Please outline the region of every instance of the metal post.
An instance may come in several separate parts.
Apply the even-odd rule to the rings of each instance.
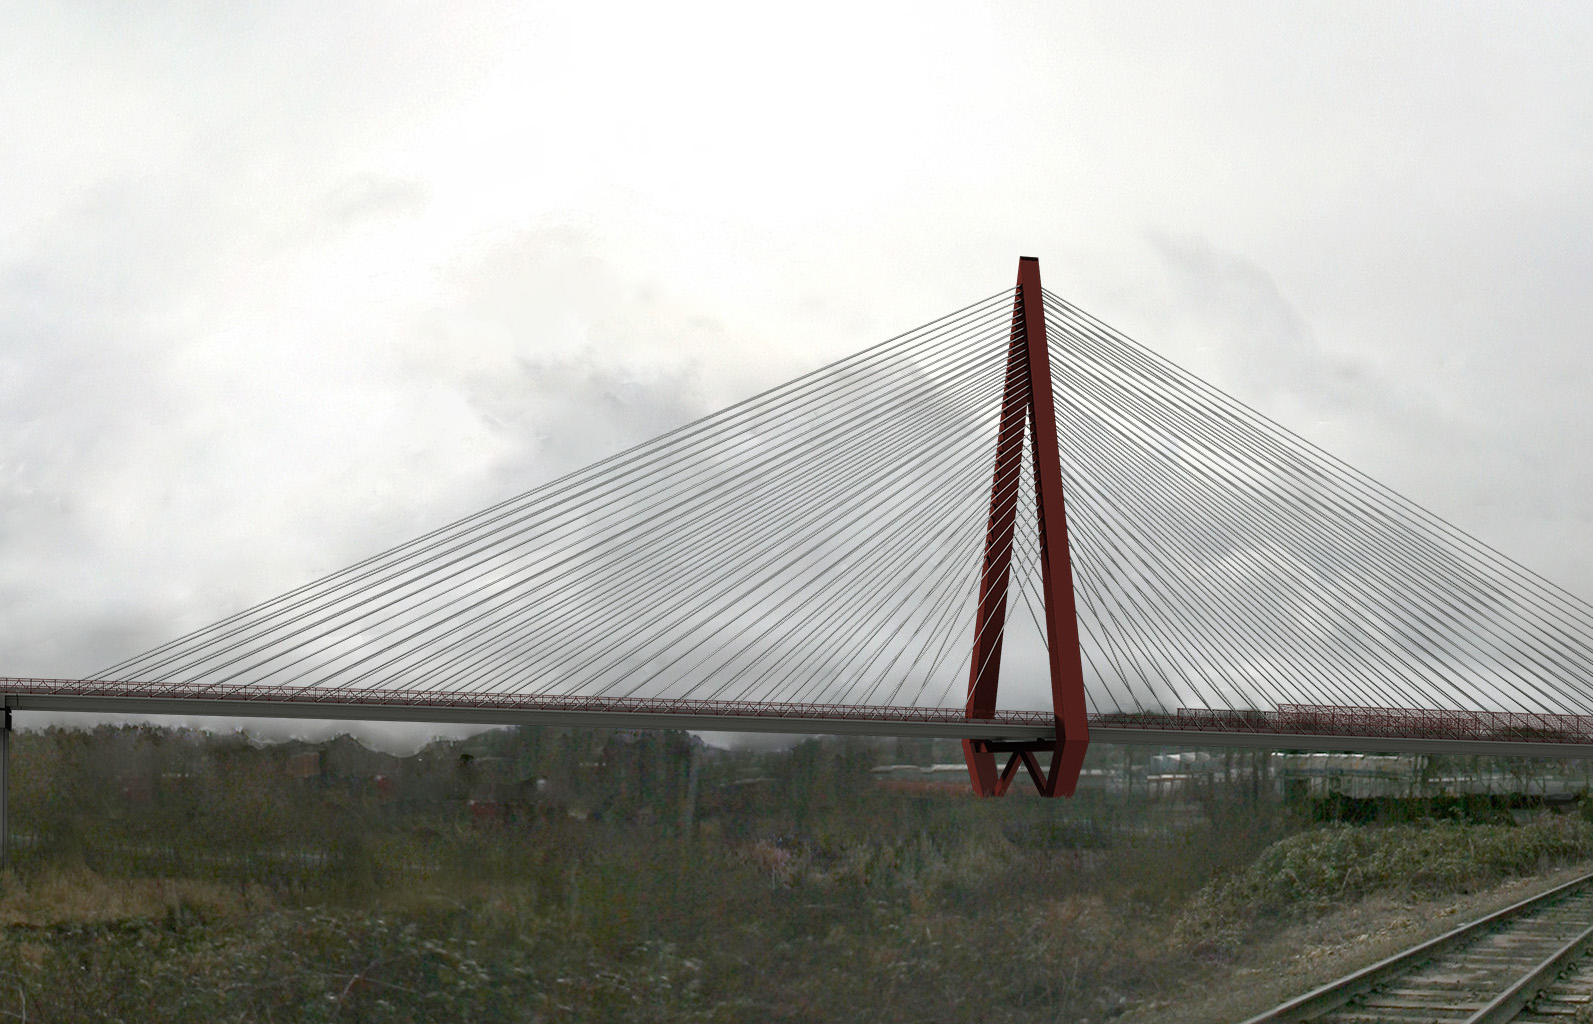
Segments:
[[[3,722],[0,722],[0,870],[6,869],[9,865],[9,751],[12,728],[12,710],[8,703],[3,710]]]
[[[690,840],[694,835],[694,827],[699,781],[699,739],[690,736],[687,788],[681,815],[681,834]]]

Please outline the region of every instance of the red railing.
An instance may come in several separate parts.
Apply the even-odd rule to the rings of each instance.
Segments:
[[[1134,716],[1146,719],[1143,727],[1212,732],[1245,732],[1275,734],[1377,738],[1580,743],[1593,743],[1593,716],[1536,712],[1474,711],[1395,708],[1362,708],[1304,704],[1281,704],[1273,711],[1206,709],[1179,709],[1174,716]],[[1117,724],[1100,715],[1092,724]],[[1152,719],[1171,719],[1167,724],[1150,724]],[[1120,727],[1133,727],[1138,723],[1125,721]]]

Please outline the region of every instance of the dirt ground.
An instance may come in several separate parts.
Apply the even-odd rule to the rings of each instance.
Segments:
[[[1172,997],[1128,1007],[1116,1020],[1120,1024],[1236,1024],[1296,996],[1534,894],[1593,871],[1593,861],[1530,877],[1513,879],[1484,891],[1432,900],[1403,899],[1382,895],[1362,900],[1310,922],[1285,927],[1263,942],[1258,942],[1228,963],[1207,963]]]

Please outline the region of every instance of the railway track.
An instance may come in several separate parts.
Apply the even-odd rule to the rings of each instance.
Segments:
[[[1593,950],[1593,877],[1592,873],[1476,920],[1249,1019],[1244,1024],[1380,1024],[1387,1022],[1432,1022],[1436,1024],[1487,1024],[1555,1022],[1562,1024],[1593,1022],[1593,963],[1586,959]]]

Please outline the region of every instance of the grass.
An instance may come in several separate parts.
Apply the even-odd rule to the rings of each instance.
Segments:
[[[1517,828],[1452,824],[1313,830],[1263,847],[1225,879],[1198,890],[1146,892],[1146,880],[1180,851],[1201,863],[1204,843],[1125,842],[1088,861],[1056,849],[1016,844],[1000,832],[925,829],[912,835],[687,842],[632,829],[559,825],[522,833],[446,834],[409,847],[390,835],[362,845],[363,868],[332,870],[318,891],[276,892],[233,881],[107,877],[82,868],[7,876],[0,907],[0,1014],[39,1020],[417,1021],[447,1019],[497,1021],[1101,1021],[1178,983],[1218,937],[1257,942],[1271,921],[1304,917],[1361,895],[1398,889],[1431,892],[1470,887],[1588,853],[1593,831],[1578,819],[1552,819]]]
[[[106,878],[84,870],[7,877],[0,905],[0,1013],[37,1020],[569,1021],[1104,1021],[1132,1002],[1153,998],[1201,967],[1197,956],[1209,934],[1191,935],[1186,922],[1219,907],[1218,920],[1246,922],[1252,942],[1265,922],[1307,916],[1362,894],[1399,889],[1430,892],[1532,870],[1547,859],[1586,853],[1588,834],[1580,821],[1550,821],[1508,830],[1463,825],[1319,830],[1276,842],[1229,879],[1182,900],[1147,903],[1122,886],[1065,883],[1071,859],[985,835],[946,846],[930,837],[792,852],[767,839],[721,847],[613,835],[574,850],[562,869],[501,878],[481,871],[481,863],[512,864],[515,848],[532,862],[546,846],[491,836],[465,871],[445,861],[425,883],[327,891],[308,904],[211,881]],[[1454,863],[1462,850],[1479,853],[1471,870],[1437,870],[1412,855]]]
[[[107,878],[82,868],[70,869],[48,869],[30,874],[24,881],[11,871],[0,877],[0,927],[36,929],[72,924],[108,923],[135,919],[162,919],[185,908],[212,920],[257,913],[274,903],[268,891],[257,885],[224,884],[206,880],[158,878]]]
[[[834,835],[689,842],[638,830],[561,823],[523,832],[449,833],[410,845],[391,835],[362,845],[363,867],[342,866],[314,891],[278,892],[215,881],[112,878],[84,869],[7,878],[0,908],[12,924],[0,933],[0,1015],[30,1006],[30,1019],[218,1020],[809,1021],[1085,1019],[1130,996],[1155,958],[1158,912],[1121,905],[1091,889],[1098,865],[1080,878],[1072,855],[1014,844],[997,831],[943,827],[897,836]],[[1144,844],[1118,859],[1162,855]]]
[[[710,763],[694,836],[678,825],[685,777],[666,743],[642,773],[643,742],[598,747],[519,736],[550,776],[604,757],[613,763],[567,810],[530,808],[516,824],[471,823],[467,762],[448,749],[405,765],[406,805],[387,804],[363,787],[289,781],[268,749],[210,744],[180,734],[121,731],[88,737],[65,733],[34,736],[17,795],[17,871],[0,878],[0,1019],[215,1021],[837,1021],[1054,1021],[1100,1024],[1132,1005],[1170,997],[1241,943],[1265,942],[1276,926],[1371,893],[1456,891],[1588,854],[1593,835],[1580,820],[1552,819],[1522,827],[1455,824],[1303,830],[1287,810],[1245,788],[1208,787],[1194,803],[1164,804],[1098,791],[1067,801],[902,798],[873,788],[858,752],[808,743],[780,760]],[[144,757],[152,790],[136,801],[121,789]],[[770,778],[761,788],[727,785],[740,776]],[[497,763],[520,763],[509,747]]]

